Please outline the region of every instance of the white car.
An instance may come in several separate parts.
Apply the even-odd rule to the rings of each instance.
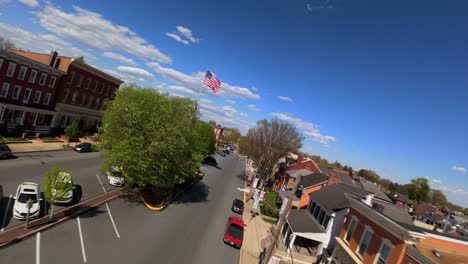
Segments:
[[[124,176],[123,176],[121,171],[118,167],[114,167],[111,171],[110,173],[109,170],[106,174],[107,177],[110,185],[118,187],[124,186],[125,182]]]
[[[52,189],[52,192],[53,202],[57,204],[69,204],[73,202],[74,195],[73,194],[75,187],[75,185],[72,178],[70,173],[66,172],[59,172],[58,177],[56,184]],[[59,185],[72,185],[74,186],[70,190],[65,193],[62,193],[58,191],[61,189]]]
[[[39,187],[38,184],[30,182],[26,182],[19,185],[16,193],[14,205],[13,216],[16,219],[22,220],[26,219],[27,211],[28,213],[27,202],[28,200],[31,201],[30,218],[37,218],[40,213],[40,200],[42,200],[40,197]]]

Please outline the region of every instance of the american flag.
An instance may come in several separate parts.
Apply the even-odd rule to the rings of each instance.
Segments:
[[[219,92],[221,87],[221,82],[217,79],[215,75],[209,71],[208,70],[203,81],[203,85],[204,84],[211,88],[215,94],[216,93]]]

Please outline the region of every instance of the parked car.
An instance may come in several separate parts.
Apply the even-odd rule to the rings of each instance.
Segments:
[[[226,154],[230,154],[231,153],[229,149],[227,148],[228,149],[223,149],[222,152]]]
[[[218,165],[216,160],[215,158],[211,156],[208,156],[204,158],[203,163],[204,164],[209,165],[216,166]]]
[[[244,205],[243,201],[242,201],[238,199],[234,199],[232,205],[232,209],[231,207],[232,211],[233,211],[239,214],[242,214],[244,209]]]
[[[228,222],[227,222],[223,239],[224,242],[234,247],[241,248],[243,241],[244,225],[245,227],[243,220],[237,217],[233,216],[232,216],[228,218]]]
[[[79,199],[78,195],[75,195],[75,187],[76,189],[75,183],[72,178],[70,173],[66,172],[59,172],[58,178],[56,183],[55,185],[52,189],[52,197],[58,197],[51,201],[55,204],[70,204],[74,202],[76,200],[73,198]],[[61,189],[60,185],[73,185],[73,188],[65,193],[58,193]]]
[[[119,167],[115,167],[110,171],[106,172],[106,175],[108,179],[110,185],[118,187],[124,186],[125,182],[125,179]]]
[[[0,159],[5,159],[9,158],[12,154],[11,150],[8,146],[4,144],[0,144]]]
[[[84,142],[86,143],[81,143],[76,145],[74,148],[75,151],[78,152],[82,153],[85,152],[90,152],[94,151],[92,149],[92,144],[90,143]]]
[[[1,204],[3,196],[3,188],[1,184],[0,187],[0,207],[1,209]]]
[[[28,210],[27,205],[27,200],[31,201],[30,218],[38,218],[40,211],[40,200],[42,200],[40,197],[39,187],[38,184],[30,182],[26,182],[19,185],[16,193],[13,212],[13,217],[17,219],[22,220],[26,219],[27,214]]]

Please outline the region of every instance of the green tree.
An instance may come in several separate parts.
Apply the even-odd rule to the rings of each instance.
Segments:
[[[429,182],[427,178],[415,178],[417,179],[412,179],[410,184],[408,187],[408,194],[410,199],[418,201],[428,202],[429,200],[429,193],[430,191]]]
[[[228,142],[237,142],[241,136],[241,133],[239,129],[235,128],[225,128],[223,134],[223,141]]]
[[[193,177],[200,165],[203,156],[200,152],[200,142],[195,127],[198,121],[198,113],[195,109],[195,102],[187,98],[170,97],[166,94],[162,94],[153,89],[145,89],[132,84],[118,91],[114,100],[107,102],[104,112],[103,126],[101,137],[104,160],[102,171],[108,171],[117,165],[122,166],[126,180],[129,186],[136,185],[141,187],[149,185],[182,183],[186,180]]]
[[[217,124],[215,121],[211,120],[207,123],[213,126],[216,126]]]
[[[78,122],[73,122],[65,128],[65,135],[69,137],[70,138],[76,139],[80,137],[81,133],[81,132],[79,128]]]
[[[197,138],[198,144],[196,145],[200,147],[199,152],[203,154],[215,153],[216,149],[216,137],[212,126],[209,124],[202,121],[198,121],[197,123],[196,121],[195,129],[197,133],[198,139]]]
[[[73,196],[73,191],[77,181],[74,180],[69,172],[61,171],[55,163],[52,168],[46,172],[45,179],[43,187],[44,193],[44,197],[48,203],[52,205],[51,209],[50,218],[52,218],[54,210],[54,204],[58,201],[68,198],[71,191]]]
[[[367,169],[362,169],[358,171],[357,175],[362,177],[369,181],[373,182],[378,183],[380,179],[380,177],[375,171]]]
[[[446,206],[448,201],[447,200],[447,199],[443,192],[439,190],[432,189],[430,192],[430,200],[433,205],[444,206]]]

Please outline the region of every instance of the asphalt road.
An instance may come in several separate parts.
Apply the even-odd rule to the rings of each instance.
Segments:
[[[231,155],[226,157],[217,157],[219,163],[218,167],[206,166],[206,176],[200,181],[194,185],[178,200],[163,211],[157,212],[150,211],[142,205],[125,199],[117,199],[93,211],[44,232],[40,236],[36,236],[9,247],[0,250],[0,259],[2,263],[85,263],[126,263],[227,263],[239,263],[239,250],[231,247],[223,243],[222,239],[227,218],[231,215],[237,215],[230,210],[232,199],[243,196],[236,188],[243,187],[244,160]]]
[[[0,226],[2,225],[3,219],[10,194],[14,196],[18,185],[24,182],[33,182],[38,184],[42,190],[46,171],[50,169],[55,163],[61,169],[71,172],[72,176],[77,180],[77,184],[81,186],[82,194],[82,199],[87,199],[104,192],[96,176],[100,169],[102,159],[100,152],[90,153],[77,153],[73,151],[53,151],[51,152],[44,152],[17,154],[16,159],[0,160],[0,185],[2,185],[5,198],[2,200],[2,204],[0,208]],[[10,218],[6,222],[6,227],[10,227],[23,222]],[[101,177],[103,184],[107,184],[105,177]],[[10,211],[14,201],[11,201]],[[58,209],[63,206],[57,206]]]

